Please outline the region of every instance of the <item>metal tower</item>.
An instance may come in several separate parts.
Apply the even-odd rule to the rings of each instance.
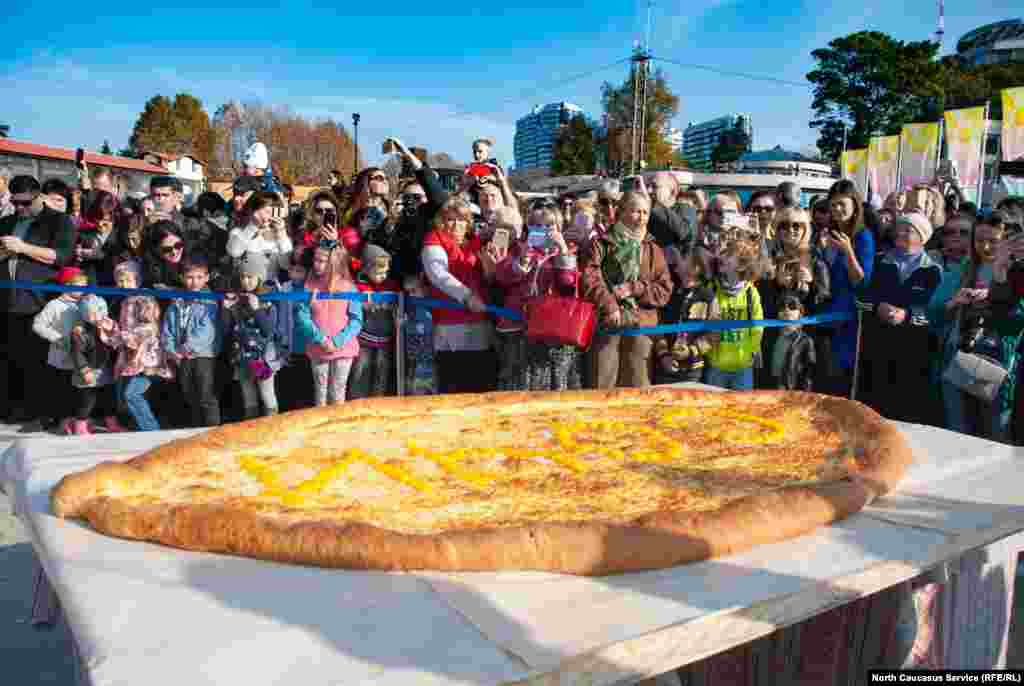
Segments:
[[[633,120],[632,124],[631,175],[636,174],[640,163],[644,159],[645,149],[647,90],[648,80],[648,69],[650,57],[645,48],[638,48],[631,59],[633,67],[634,82],[633,87]]]
[[[939,52],[941,53],[944,35],[944,0],[938,0],[938,19],[937,28],[935,34],[935,41],[939,47]]]

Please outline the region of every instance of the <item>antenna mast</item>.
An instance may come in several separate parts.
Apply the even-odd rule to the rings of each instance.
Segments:
[[[636,174],[645,154],[647,89],[648,81],[648,70],[650,55],[651,16],[653,0],[648,0],[648,10],[647,29],[644,42],[635,46],[634,54],[631,59],[634,79],[633,90],[634,105],[633,110],[631,159],[631,175]]]
[[[938,0],[938,19],[937,28],[935,34],[935,41],[939,47],[939,53],[942,50],[944,34],[944,0]]]

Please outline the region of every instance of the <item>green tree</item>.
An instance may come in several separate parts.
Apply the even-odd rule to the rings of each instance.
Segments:
[[[826,158],[836,160],[842,148],[845,123],[848,148],[866,147],[871,136],[898,134],[903,124],[918,120],[941,101],[945,73],[942,64],[934,59],[939,46],[931,41],[911,42],[898,41],[881,32],[865,31],[832,40],[827,47],[811,52],[818,64],[806,77],[814,86],[813,115],[810,126],[819,130],[818,147]]]
[[[672,160],[670,164],[673,169],[688,169],[692,167],[683,154],[682,150],[675,150]]]
[[[716,146],[712,151],[710,158],[713,165],[735,163],[745,153],[750,151],[752,142],[746,130],[746,122],[744,117],[738,117],[734,127],[721,135]]]
[[[113,152],[111,148],[108,140],[105,140],[103,145],[100,151],[101,154],[109,155],[113,155]]]
[[[164,95],[156,95],[148,101],[135,123],[129,145],[137,154],[152,151],[173,154],[191,154],[205,161],[212,158],[217,138],[200,100],[187,93],[178,93],[172,101]]]
[[[645,129],[644,136],[646,164],[649,168],[667,167],[672,160],[673,150],[670,142],[663,133],[669,130],[671,120],[679,111],[679,98],[672,93],[663,71],[659,69],[648,75]],[[633,64],[626,80],[618,87],[606,81],[602,87],[602,100],[607,119],[608,137],[601,143],[608,146],[607,157],[609,168],[630,163],[634,102],[634,81],[637,65]]]
[[[957,56],[950,56],[942,59],[943,74],[942,79],[943,92],[941,100],[946,109],[952,109],[979,106],[988,103],[990,110],[990,119],[1002,120],[1002,105],[1001,90],[1024,85],[1024,63],[989,64],[972,67]],[[935,110],[933,118],[937,118],[939,112]]]
[[[576,114],[561,129],[554,145],[551,167],[552,173],[557,176],[590,174],[594,173],[596,164],[596,152],[594,142],[594,132],[582,114]]]

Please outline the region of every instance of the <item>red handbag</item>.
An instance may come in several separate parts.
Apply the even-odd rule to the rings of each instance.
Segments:
[[[574,296],[548,294],[533,296],[524,307],[526,316],[526,336],[529,341],[551,345],[570,345],[585,350],[590,346],[596,326],[596,308],[594,304],[580,299]],[[534,276],[532,291],[535,295],[538,291],[537,282],[543,265],[550,257],[538,262]],[[576,291],[578,295],[578,286],[579,276],[577,274]]]

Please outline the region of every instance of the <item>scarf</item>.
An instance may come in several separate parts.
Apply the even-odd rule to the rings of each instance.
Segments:
[[[751,282],[744,280],[739,280],[730,283],[724,276],[719,276],[719,287],[721,291],[732,297],[739,295],[749,284]]]
[[[643,232],[631,230],[621,223],[616,223],[608,233],[605,239],[610,247],[602,263],[602,274],[607,284],[612,287],[626,283],[639,280],[640,273],[641,251]],[[638,305],[634,297],[630,296],[625,298],[616,298],[621,308],[632,311],[636,309]]]

